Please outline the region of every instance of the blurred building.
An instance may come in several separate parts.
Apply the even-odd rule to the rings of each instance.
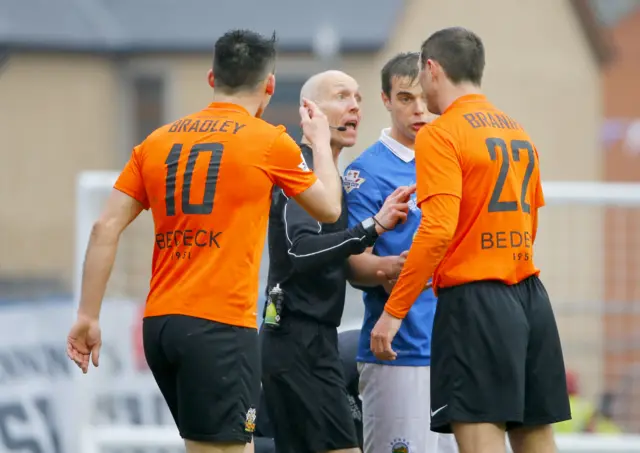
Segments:
[[[613,414],[624,429],[640,432],[640,337],[637,332],[640,321],[640,236],[640,209],[610,209],[607,215],[606,280],[606,359],[605,366],[607,387],[612,398]],[[631,13],[611,22],[611,38],[615,48],[615,58],[603,73],[604,119],[602,130],[602,140],[605,159],[605,176],[608,181],[625,182],[640,182],[640,87],[640,16],[639,1],[634,1],[628,6]]]
[[[299,88],[308,76],[327,67],[339,67],[359,80],[364,100],[360,145],[344,154],[349,161],[376,138],[389,120],[380,100],[379,71],[389,57],[400,51],[417,50],[427,35],[443,27],[461,25],[476,31],[484,40],[488,52],[484,88],[492,100],[526,126],[538,146],[545,180],[600,180],[604,177],[599,136],[603,107],[601,69],[610,56],[610,45],[600,26],[600,13],[591,2],[582,0],[538,0],[534,2],[446,0],[288,2],[284,0],[216,2],[209,0],[56,0],[24,0],[0,3],[0,129],[2,161],[0,184],[0,295],[69,292],[74,268],[74,195],[76,174],[83,170],[120,170],[132,149],[154,128],[205,106],[212,96],[204,77],[211,64],[213,41],[228,28],[244,27],[267,33],[277,30],[280,41],[277,92],[265,118],[286,125],[297,135],[297,108]],[[562,307],[601,300],[604,290],[602,249],[585,245],[603,243],[602,212],[586,210],[570,214],[573,227],[567,225],[567,216],[554,211],[542,218],[538,260],[550,292],[558,303],[564,342],[571,344],[575,329],[566,328],[576,315]],[[112,290],[135,297],[145,297],[151,249],[150,218],[146,214],[124,238]],[[588,333],[586,342],[568,353],[579,362],[573,366],[596,377],[585,382],[585,390],[597,391],[601,384],[602,322],[592,313],[579,312],[580,321]],[[339,44],[340,55],[330,54],[332,41]]]

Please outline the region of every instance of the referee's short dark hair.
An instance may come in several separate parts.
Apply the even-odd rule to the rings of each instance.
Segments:
[[[419,53],[415,52],[405,52],[398,54],[389,60],[384,66],[381,71],[381,84],[383,93],[389,98],[391,94],[392,82],[395,77],[404,78],[409,78],[412,84],[417,79],[419,71],[418,63],[419,61]]]
[[[270,73],[275,71],[276,49],[276,38],[275,31],[269,39],[251,30],[230,30],[217,40],[214,47],[213,70],[215,81],[215,89],[227,94],[234,94],[241,91],[247,91],[257,87]]]
[[[479,36],[467,29],[460,27],[453,27],[440,30],[434,33],[422,44],[421,49],[420,63],[423,68],[427,60],[431,59],[441,65],[450,81],[455,84],[463,82],[469,82],[477,86],[481,85],[485,63],[485,51],[483,43]]]

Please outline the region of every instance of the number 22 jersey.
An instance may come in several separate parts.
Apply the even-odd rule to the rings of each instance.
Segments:
[[[289,197],[296,196],[311,186],[317,179],[307,166],[298,146],[282,127],[275,127],[251,115],[237,104],[213,103],[207,108],[158,129],[133,150],[131,157],[114,186],[118,190],[134,198],[153,214],[155,233],[151,281],[145,312],[145,317],[173,314],[192,316],[241,327],[257,327],[257,311],[259,268],[264,245],[273,184],[280,186]]]
[[[450,195],[460,198],[459,218],[454,236],[442,260],[434,273],[434,288],[443,288],[481,280],[496,280],[511,285],[540,272],[533,264],[533,245],[537,228],[537,209],[545,204],[541,185],[538,154],[528,135],[519,123],[495,107],[482,95],[467,95],[458,99],[437,119],[419,131],[416,143],[417,199],[418,205],[436,195]]]

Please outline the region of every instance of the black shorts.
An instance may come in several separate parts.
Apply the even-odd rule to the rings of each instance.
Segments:
[[[524,426],[544,425],[571,419],[562,349],[556,323],[547,292],[538,277],[532,276],[515,285],[510,286],[494,281],[479,281],[439,290],[432,337],[431,378],[431,430],[440,433],[451,433],[451,423],[504,423],[508,429]]]
[[[358,440],[348,398],[339,354],[336,328],[319,324],[314,321],[290,317],[284,319],[278,329],[263,328],[261,335],[262,345],[262,382],[267,410],[273,427],[276,449],[280,453],[313,453],[358,447]]]
[[[259,365],[259,354],[256,329],[232,326],[194,317],[178,315],[146,317],[143,322],[143,340],[146,359],[156,381],[168,405],[182,437],[194,441],[217,443],[250,443],[255,425],[256,408],[260,388]]]

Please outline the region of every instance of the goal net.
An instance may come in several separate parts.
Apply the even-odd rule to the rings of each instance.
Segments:
[[[580,398],[597,408],[600,419],[608,421],[611,434],[583,434],[557,435],[560,452],[640,453],[640,424],[640,323],[640,185],[566,182],[545,182],[544,187],[547,206],[541,210],[538,236],[536,240],[536,263],[542,270],[541,277],[551,295],[562,338],[567,369],[578,379],[577,391]],[[83,376],[78,373],[74,411],[78,416],[74,426],[69,426],[69,448],[63,450],[72,453],[167,453],[184,451],[173,421],[146,365],[141,345],[141,312],[148,288],[153,240],[153,227],[150,213],[144,213],[124,232],[103,307],[102,326],[104,343],[100,367]],[[77,189],[76,295],[78,294],[81,266],[91,228],[108,196],[117,174],[109,172],[86,172],[79,175]],[[362,308],[360,293],[350,290],[347,302],[345,325],[359,327]],[[260,278],[264,288],[268,258],[265,250]],[[602,423],[591,419],[587,430],[600,430]],[[58,414],[61,420],[68,419],[65,414]]]

